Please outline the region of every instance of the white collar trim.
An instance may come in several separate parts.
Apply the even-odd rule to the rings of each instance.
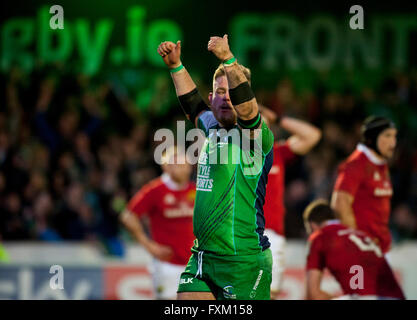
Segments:
[[[326,226],[329,225],[339,224],[341,223],[339,219],[334,219],[326,221],[324,225]]]
[[[365,155],[368,159],[370,161],[376,165],[381,165],[386,164],[386,160],[376,157],[372,152],[370,148],[369,148],[365,145],[361,143],[359,143],[357,147],[357,150],[365,154]]]
[[[182,188],[181,188],[179,184],[172,180],[172,178],[167,173],[163,173],[161,176],[161,179],[163,183],[167,186],[167,188],[173,191],[185,190],[188,187],[186,186]]]

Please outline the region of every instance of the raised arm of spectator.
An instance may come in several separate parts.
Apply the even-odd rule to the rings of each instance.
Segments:
[[[43,86],[36,104],[35,125],[39,136],[48,147],[51,151],[55,151],[58,146],[59,142],[58,136],[56,131],[51,127],[47,120],[47,116],[46,116],[52,97],[51,89],[47,88],[45,90],[44,86]]]
[[[84,132],[89,136],[93,135],[100,126],[102,123],[102,116],[98,102],[96,97],[93,93],[89,92],[90,93],[85,93],[82,100],[82,104],[85,110],[88,114],[89,116],[89,120],[86,125],[84,129]]]
[[[171,76],[176,90],[176,94],[180,102],[182,108],[188,119],[194,123],[197,127],[197,120],[200,114],[210,109],[209,108],[201,97],[194,82],[186,69],[182,64],[181,59],[181,42],[179,41],[175,44],[169,41],[167,41],[160,44],[157,50],[166,65],[170,70]]]
[[[228,36],[224,35],[223,37],[211,37],[208,43],[208,50],[212,52],[216,57],[222,61],[225,69],[228,82],[230,99],[237,113],[239,125],[244,128],[257,128],[262,123],[256,99],[248,81],[242,70],[238,64],[236,59],[230,50],[228,42]]]

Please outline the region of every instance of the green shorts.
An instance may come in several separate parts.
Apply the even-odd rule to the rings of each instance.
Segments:
[[[186,267],[185,271],[181,274],[179,286],[177,292],[211,292],[219,300],[230,299],[249,300],[253,299],[260,300],[270,300],[270,291],[272,267],[272,257],[270,248],[258,254],[242,256],[216,256],[202,251],[192,254]]]

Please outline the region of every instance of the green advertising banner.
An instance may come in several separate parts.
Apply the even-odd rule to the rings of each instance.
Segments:
[[[382,73],[412,68],[417,65],[417,8],[402,7],[397,9],[376,5],[363,7],[364,29],[351,29],[349,22],[353,15],[349,13],[350,5],[343,5],[336,8],[318,4],[302,5],[299,0],[285,5],[260,3],[244,6],[235,1],[224,3],[216,1],[200,3],[189,1],[118,1],[60,1],[52,3],[45,1],[19,1],[2,13],[0,59],[1,70],[7,71],[15,64],[30,72],[38,63],[60,63],[90,75],[127,68],[133,71],[144,72],[164,71],[162,61],[155,50],[161,41],[182,39],[183,48],[183,61],[191,71],[200,75],[207,82],[218,63],[206,49],[207,42],[210,36],[228,33],[232,49],[239,61],[252,69],[257,84],[265,86],[273,85],[274,81],[284,76],[291,76],[297,85],[308,87],[319,77],[336,87],[348,82],[357,86],[375,84]],[[54,15],[49,9],[55,4],[62,5],[64,21],[63,29],[52,29],[50,23]]]

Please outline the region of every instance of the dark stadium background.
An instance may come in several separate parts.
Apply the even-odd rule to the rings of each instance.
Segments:
[[[218,1],[93,1],[14,1],[1,4],[0,75],[0,239],[7,250],[7,243],[56,243],[85,241],[97,246],[107,256],[122,259],[131,240],[118,224],[117,216],[129,198],[148,181],[161,173],[153,158],[153,133],[160,128],[175,128],[175,121],[183,119],[169,75],[156,51],[157,45],[164,40],[182,40],[182,61],[198,84],[203,96],[207,96],[217,61],[206,49],[209,36],[228,33],[233,52],[253,73],[253,85],[258,101],[282,115],[288,115],[307,120],[323,129],[323,139],[315,149],[288,169],[286,176],[286,234],[289,239],[305,239],[301,214],[306,205],[317,197],[330,197],[338,164],[353,151],[360,137],[359,130],[361,121],[370,114],[390,116],[398,127],[398,147],[391,165],[391,176],[394,187],[390,225],[395,244],[417,239],[417,5],[410,2],[363,2],[365,30],[349,30],[349,8],[357,2],[258,1],[247,4],[232,0],[225,3]],[[48,27],[51,4],[60,4],[64,7],[65,29],[53,31]],[[277,129],[275,138],[285,138],[287,134]],[[351,51],[348,44],[359,44]]]

